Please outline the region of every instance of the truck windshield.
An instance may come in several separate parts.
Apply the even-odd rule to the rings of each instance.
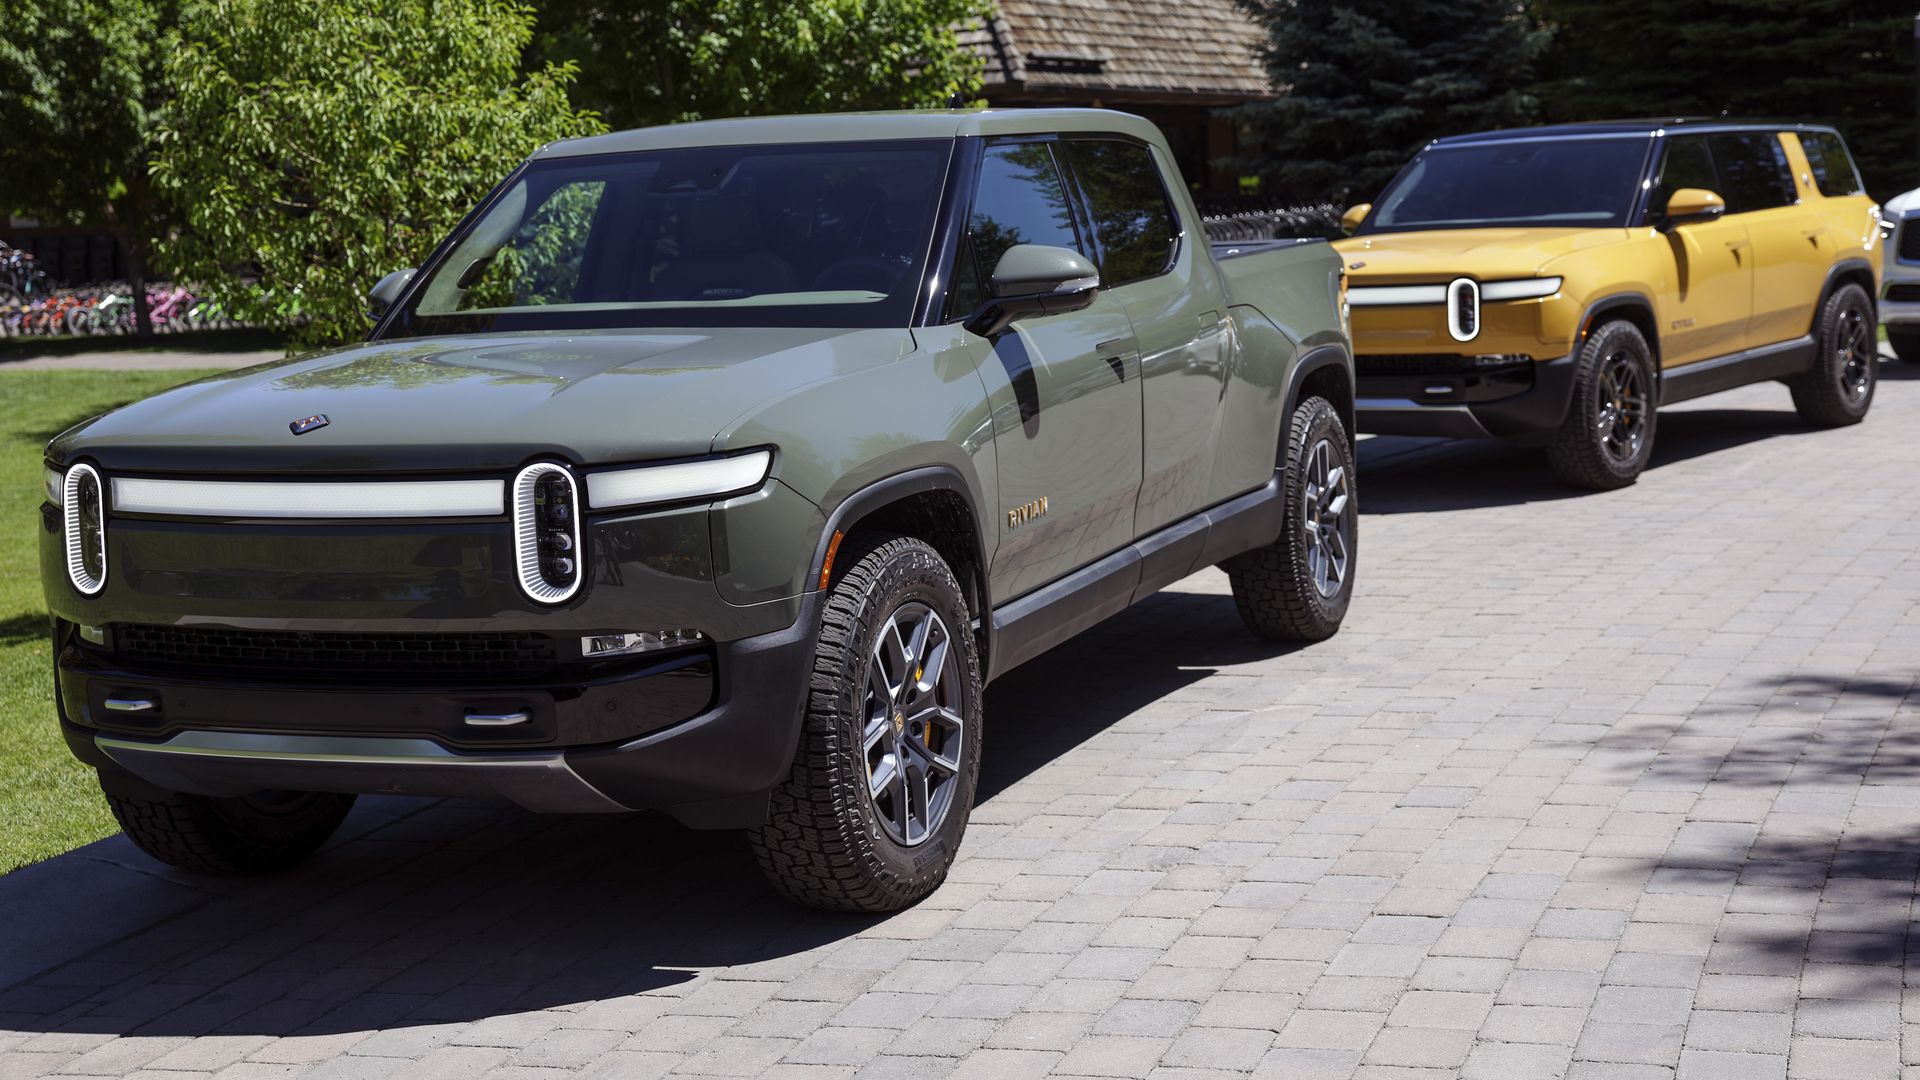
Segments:
[[[1643,135],[1516,140],[1430,148],[1419,155],[1382,194],[1359,233],[1516,226],[1592,228],[1626,226],[1638,195],[1651,139]]]
[[[697,148],[533,161],[457,234],[446,256],[430,267],[389,330],[394,336],[664,326],[905,326],[908,322],[950,151],[946,140]]]

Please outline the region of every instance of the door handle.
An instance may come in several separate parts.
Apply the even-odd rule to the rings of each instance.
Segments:
[[[1124,338],[1106,341],[1095,346],[1095,351],[1113,370],[1117,378],[1124,383],[1125,375],[1125,357],[1132,350],[1133,340]]]

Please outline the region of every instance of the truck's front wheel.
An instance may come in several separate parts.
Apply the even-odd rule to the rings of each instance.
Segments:
[[[800,904],[836,910],[883,912],[909,907],[939,887],[953,862],[973,804],[980,760],[981,675],[966,602],[952,571],[932,547],[912,537],[874,537],[853,555],[831,586],[822,617],[801,739],[788,779],[772,793],[768,821],[748,834],[757,859],[776,889]]]
[[[264,792],[245,797],[221,798],[182,793],[153,791],[150,796],[132,796],[104,787],[108,805],[127,836],[143,851],[162,862],[191,871],[227,874],[271,872],[286,869],[308,858],[332,835],[355,802],[354,795],[312,792]]]
[[[1222,565],[1229,575],[1236,604],[1246,626],[1259,636],[1274,640],[1319,641],[1337,632],[1350,602],[1357,563],[1357,489],[1351,444],[1337,412],[1327,400],[1315,396],[1298,404],[1289,427],[1285,459],[1285,515],[1280,536],[1274,543],[1237,556]]]

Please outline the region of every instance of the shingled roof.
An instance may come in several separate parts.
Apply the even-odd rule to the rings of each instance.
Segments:
[[[1057,101],[1094,96],[1118,102],[1160,101],[1199,104],[1227,104],[1271,96],[1269,80],[1255,53],[1263,41],[1262,29],[1230,0],[999,0],[992,20],[963,34],[963,40],[986,57],[985,96],[991,101]]]

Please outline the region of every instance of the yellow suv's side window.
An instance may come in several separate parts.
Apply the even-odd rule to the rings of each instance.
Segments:
[[[1721,186],[1719,192],[1725,201],[1729,215],[1792,205],[1797,199],[1785,156],[1777,135],[1770,132],[1741,132],[1712,135],[1708,140]]]

